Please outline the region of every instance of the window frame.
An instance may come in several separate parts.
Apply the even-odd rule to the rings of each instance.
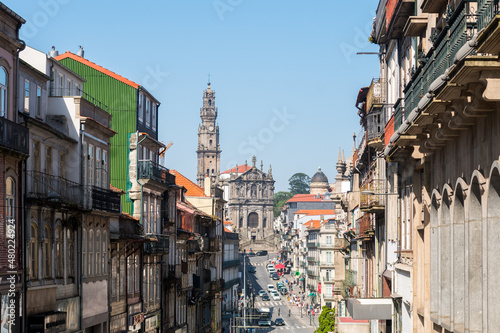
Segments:
[[[9,77],[8,72],[4,66],[0,66],[1,71],[0,72],[0,117],[8,117],[7,113],[8,111],[8,95]],[[2,82],[2,79],[4,79],[4,82]],[[4,78],[2,74],[4,74]]]
[[[29,80],[25,78],[24,83],[23,105],[23,109],[25,113],[29,113],[30,109],[30,82]]]

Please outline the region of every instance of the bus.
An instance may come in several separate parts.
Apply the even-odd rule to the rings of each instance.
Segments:
[[[259,318],[258,325],[261,326],[271,326],[271,317],[272,319],[271,309],[266,307],[264,307],[258,309],[258,314]]]

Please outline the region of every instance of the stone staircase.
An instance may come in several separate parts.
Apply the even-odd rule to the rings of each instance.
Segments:
[[[277,235],[271,234],[264,239],[258,240],[241,239],[240,240],[240,250],[244,249],[248,251],[251,248],[253,252],[259,251],[262,250],[273,251],[277,250],[278,243],[276,238],[276,242],[274,238],[278,236]]]

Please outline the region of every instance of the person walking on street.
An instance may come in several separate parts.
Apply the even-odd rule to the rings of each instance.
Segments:
[[[278,308],[278,317],[280,314],[280,308]]]

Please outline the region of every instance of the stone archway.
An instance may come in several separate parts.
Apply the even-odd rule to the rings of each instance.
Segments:
[[[440,257],[439,226],[439,213],[441,197],[439,192],[435,190],[432,196],[430,210],[430,287],[430,293],[431,297],[430,302],[430,315],[434,320],[438,320],[441,290],[440,285],[440,276],[439,261]]]
[[[498,250],[498,239],[500,239],[500,167],[496,161],[492,167],[489,183],[487,202],[487,212],[486,231],[487,243],[486,254],[487,290],[491,291],[497,289],[500,282],[500,276],[498,273],[498,268],[500,265],[500,258],[497,254]],[[500,296],[498,292],[489,292],[487,295],[487,309],[483,309],[487,312],[487,329],[492,330],[500,326],[500,318],[498,314],[500,310]]]
[[[467,184],[461,179],[459,179],[455,187],[455,191],[452,206],[453,223],[452,232],[452,250],[453,256],[452,289],[453,300],[452,301],[452,319],[455,328],[463,329],[465,324],[465,253],[465,194],[468,188]]]

